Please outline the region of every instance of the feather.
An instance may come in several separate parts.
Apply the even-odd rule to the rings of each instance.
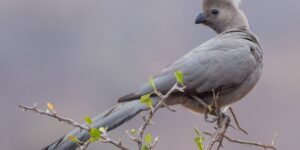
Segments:
[[[238,7],[242,2],[241,0],[233,0],[231,1],[235,4],[234,5]]]

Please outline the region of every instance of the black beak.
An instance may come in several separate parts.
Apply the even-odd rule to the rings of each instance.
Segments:
[[[196,24],[202,24],[207,22],[207,15],[206,17],[205,13],[200,13],[197,17],[195,23]]]

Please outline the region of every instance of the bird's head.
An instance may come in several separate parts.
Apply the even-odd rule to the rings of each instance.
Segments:
[[[218,33],[220,33],[228,30],[237,29],[244,29],[248,30],[249,27],[248,22],[246,17],[239,7],[239,6],[241,2],[240,0],[203,0],[203,12],[198,15],[195,22],[197,24],[202,24],[206,25],[210,27]]]

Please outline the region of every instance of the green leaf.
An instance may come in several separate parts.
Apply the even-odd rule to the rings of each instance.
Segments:
[[[150,134],[146,134],[145,137],[145,142],[147,145],[151,145],[152,141],[152,135]]]
[[[147,95],[143,95],[140,100],[141,103],[146,105],[147,107],[152,108],[153,106],[153,104],[151,98],[150,99],[151,94],[145,94]]]
[[[197,136],[197,138],[196,136],[194,140],[197,145],[198,149],[200,150],[204,150],[203,141],[204,143],[204,138],[202,137]]]
[[[197,135],[194,139],[195,144],[196,143],[199,150],[204,150],[203,141],[204,143],[205,138],[202,136],[200,131],[196,128],[194,128],[194,130]]]
[[[149,150],[148,146],[144,145],[142,146],[142,150]]]
[[[175,72],[175,75],[177,82],[181,84],[182,85],[184,85],[184,76],[182,72],[178,70],[178,71]]]
[[[154,91],[157,91],[154,80],[155,79],[151,76],[149,79],[149,83]]]
[[[94,128],[91,128],[89,135],[90,133],[90,140],[89,138],[90,142],[94,142],[100,140],[101,138],[101,133],[98,129]]]
[[[88,123],[90,126],[92,124],[92,120],[89,116],[85,116],[85,118],[84,118],[87,124]]]
[[[131,128],[130,133],[134,135],[138,134],[138,131],[136,129],[132,129]]]

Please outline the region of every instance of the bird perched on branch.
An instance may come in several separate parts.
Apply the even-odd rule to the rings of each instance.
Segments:
[[[177,82],[174,76],[175,71],[180,70],[184,76],[184,82],[186,89],[182,92],[176,92],[171,94],[165,102],[169,105],[174,105],[179,104],[194,111],[202,113],[205,112],[204,106],[199,103],[199,99],[204,102],[209,104],[214,95],[213,90],[218,92],[217,106],[220,108],[227,106],[243,98],[255,85],[260,78],[263,66],[262,59],[262,50],[256,36],[250,31],[247,18],[239,7],[241,0],[203,0],[203,12],[197,16],[195,23],[205,25],[211,28],[218,34],[213,38],[195,48],[166,68],[160,73],[154,77],[154,81],[157,91],[165,94]],[[114,129],[132,118],[142,111],[148,109],[146,105],[141,104],[139,100],[141,96],[153,92],[152,86],[148,83],[142,86],[135,92],[122,97],[117,101],[120,103],[113,107],[93,118],[93,127],[108,127],[108,131]],[[85,131],[80,132],[77,128],[45,148],[47,150],[74,150],[78,145],[68,140],[67,135],[75,135],[79,140],[84,141],[89,140],[89,134]],[[158,97],[152,93],[153,106],[158,103]]]

